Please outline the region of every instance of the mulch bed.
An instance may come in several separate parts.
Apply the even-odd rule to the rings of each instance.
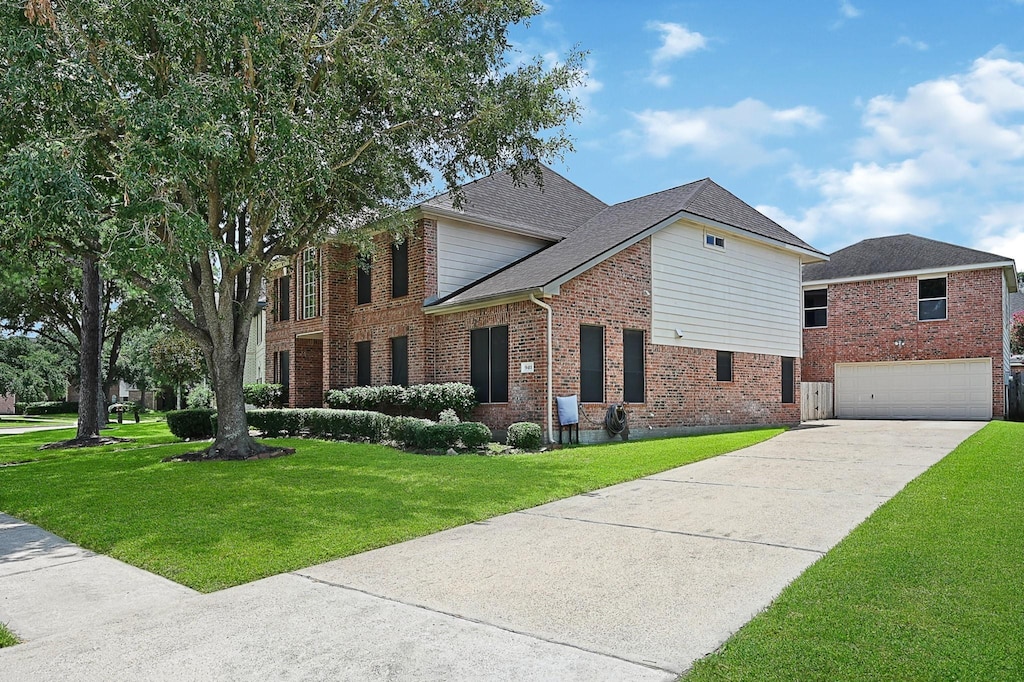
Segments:
[[[245,458],[232,458],[220,456],[211,456],[209,451],[204,451],[192,452],[163,458],[161,462],[199,462],[222,461],[242,461],[268,459],[291,455],[295,453],[295,449],[291,448],[279,448],[258,453]]]
[[[101,436],[81,439],[77,438],[43,445],[38,449],[43,450],[72,449],[76,448],[95,447],[123,443],[134,442],[136,439]]]

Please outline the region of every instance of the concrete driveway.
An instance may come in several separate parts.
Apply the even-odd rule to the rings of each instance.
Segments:
[[[811,564],[892,495],[984,425],[976,422],[921,422],[831,421],[808,425],[751,448],[587,494],[208,595],[161,590],[161,601],[118,609],[72,599],[31,612],[32,589],[0,575],[0,617],[16,631],[50,633],[0,653],[0,679],[314,679],[670,680],[723,642]],[[11,549],[0,526],[0,558]],[[70,570],[68,563],[36,571]],[[108,578],[98,574],[89,579],[102,585]],[[108,580],[127,584],[112,571]]]

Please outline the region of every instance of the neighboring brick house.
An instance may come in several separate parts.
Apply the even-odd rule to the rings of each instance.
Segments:
[[[597,439],[607,406],[627,402],[633,435],[662,434],[723,425],[794,423],[799,421],[800,266],[826,257],[707,178],[610,207],[549,169],[544,169],[542,186],[516,186],[504,172],[465,185],[462,209],[445,193],[421,205],[413,234],[400,246],[379,235],[368,269],[353,248],[329,242],[301,254],[286,268],[278,268],[270,285],[271,310],[266,337],[268,378],[289,384],[289,402],[296,406],[320,406],[325,390],[362,384],[464,382],[474,385],[481,403],[474,417],[499,430],[516,421],[534,421],[552,430],[552,396],[577,394],[592,422],[583,419],[582,430]]]
[[[987,419],[1004,417],[1009,361],[1010,294],[1017,291],[1016,270],[1012,259],[908,234],[864,240],[830,255],[830,261],[804,265],[804,335],[802,381],[834,383],[835,416],[839,418],[900,418]]]

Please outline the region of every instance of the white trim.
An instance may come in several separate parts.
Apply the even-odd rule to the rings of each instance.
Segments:
[[[561,241],[566,235],[538,229],[532,227],[504,221],[476,217],[467,215],[461,211],[433,206],[428,207],[420,207],[420,212],[424,218],[436,219],[441,218],[453,219],[464,223],[537,238],[552,242]]]
[[[439,315],[448,314],[530,300],[531,296],[539,296],[543,298],[551,297],[543,288],[533,288],[523,291],[515,292],[497,297],[479,299],[458,303],[425,305],[421,310],[427,315]]]
[[[726,241],[725,237],[719,236],[713,232],[709,231],[705,228],[703,235],[703,243],[704,247],[714,250],[726,250]]]
[[[948,321],[948,276],[944,273],[940,275],[928,276],[921,276],[917,277],[919,286],[918,295],[918,322],[927,322]],[[946,295],[939,297],[921,298],[920,293],[920,282],[928,280],[936,280],[942,278],[945,282],[944,290]],[[945,302],[944,309],[944,314],[943,318],[931,318],[923,319],[920,317],[921,313],[920,303],[924,301],[938,301],[941,300]]]
[[[803,282],[803,288],[818,288],[832,284],[838,284],[865,281],[870,281],[920,276],[936,276],[944,275],[950,272],[960,272],[980,270],[1014,268],[1013,260],[989,263],[902,271],[828,279],[807,281]]]

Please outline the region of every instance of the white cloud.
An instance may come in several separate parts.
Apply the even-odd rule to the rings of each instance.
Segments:
[[[663,110],[647,110],[633,115],[641,127],[643,144],[649,154],[656,157],[664,157],[682,148],[704,158],[711,158],[727,164],[743,167],[758,165],[778,159],[785,154],[785,150],[768,150],[760,143],[763,138],[795,135],[800,132],[819,128],[825,119],[815,108],[802,106],[785,109],[773,109],[757,99],[745,99],[730,107],[712,107],[671,111]]]
[[[839,18],[830,26],[834,30],[843,26],[847,20],[854,19],[860,17],[862,13],[861,10],[856,7],[848,0],[841,0],[839,4]]]
[[[930,48],[926,42],[912,39],[907,36],[900,36],[895,43],[898,46],[906,46],[918,51],[926,51]]]
[[[707,47],[707,39],[700,32],[692,31],[678,23],[652,21],[647,24],[648,29],[660,32],[662,36],[662,43],[652,56],[652,71],[647,79],[658,87],[668,87],[672,81],[672,77],[662,72],[662,68],[670,62]]]
[[[856,158],[846,168],[798,169],[790,176],[797,186],[818,196],[815,202],[802,210],[779,214],[787,226],[825,251],[870,236],[907,232],[926,233],[943,230],[941,238],[975,246],[983,239],[984,249],[1011,256],[1024,253],[1024,205],[1012,204],[995,211],[987,203],[995,196],[1021,196],[1024,180],[1024,61],[991,54],[976,60],[966,72],[915,84],[900,97],[880,96],[869,99],[862,116],[863,137],[855,145]]]

